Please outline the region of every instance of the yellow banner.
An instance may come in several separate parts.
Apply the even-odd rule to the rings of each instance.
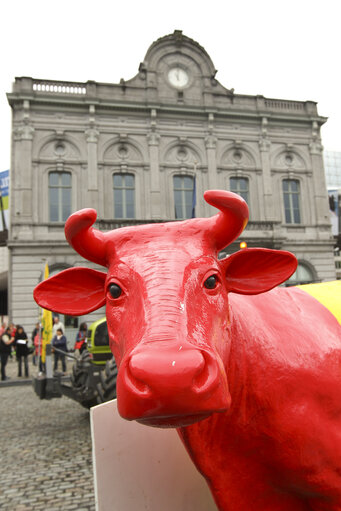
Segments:
[[[42,328],[42,350],[41,359],[43,363],[45,363],[46,353],[46,344],[50,344],[52,339],[52,329],[53,325],[52,312],[46,309],[42,309],[42,322],[41,320]],[[49,276],[49,270],[48,265],[46,262],[44,276],[45,281]]]
[[[315,298],[321,303],[336,317],[341,325],[341,279],[336,281],[331,281],[327,282],[310,284],[302,285],[297,286]]]

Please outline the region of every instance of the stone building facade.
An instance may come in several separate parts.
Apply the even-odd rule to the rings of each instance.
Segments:
[[[75,265],[88,265],[66,243],[63,230],[65,219],[72,212],[85,207],[94,207],[98,213],[97,227],[105,231],[120,226],[190,217],[194,206],[196,217],[216,214],[202,199],[205,189],[230,189],[244,195],[250,207],[250,221],[242,237],[250,247],[259,246],[293,251],[300,261],[299,281],[335,279],[333,248],[323,165],[320,127],[327,120],[318,114],[316,102],[291,101],[238,94],[218,82],[213,62],[203,47],[177,30],[170,35],[160,38],[151,45],[134,78],[116,84],[95,82],[75,83],[21,77],[16,79],[8,99],[13,112],[11,183],[11,229],[9,241],[9,316],[29,329],[37,319],[39,311],[32,298],[32,290],[42,277],[44,262],[48,261],[51,273]],[[91,321],[105,314],[101,310],[84,319]],[[239,240],[228,248],[229,254],[239,249]]]

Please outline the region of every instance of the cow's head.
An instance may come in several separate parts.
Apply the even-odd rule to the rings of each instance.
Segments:
[[[86,314],[106,304],[106,313],[111,348],[119,368],[117,391],[119,412],[124,418],[138,420],[146,424],[161,426],[183,426],[202,419],[213,413],[228,410],[230,403],[228,376],[225,370],[230,350],[228,293],[232,292],[244,294],[258,294],[269,290],[286,280],[296,269],[296,258],[288,252],[260,249],[244,249],[222,260],[217,259],[218,252],[238,237],[248,222],[248,206],[241,197],[226,191],[206,191],[205,200],[220,210],[215,217],[124,228],[105,233],[92,228],[96,218],[96,211],[92,209],[82,210],[70,216],[65,227],[66,238],[75,250],[85,258],[108,268],[107,273],[85,268],[70,268],[40,283],[34,291],[34,298],[41,307],[70,315]]]

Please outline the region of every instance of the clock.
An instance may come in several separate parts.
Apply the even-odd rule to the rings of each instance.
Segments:
[[[189,81],[189,76],[187,72],[183,68],[179,67],[174,67],[169,70],[168,75],[168,79],[171,85],[177,88],[185,88]]]

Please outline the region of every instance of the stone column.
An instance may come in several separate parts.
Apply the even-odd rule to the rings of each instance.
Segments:
[[[317,224],[325,226],[330,223],[329,209],[328,204],[324,168],[322,155],[323,147],[322,147],[319,135],[319,129],[315,120],[312,129],[312,140],[309,147],[312,165],[312,174],[314,190],[314,196],[317,220]]]
[[[11,173],[11,184],[12,192],[11,196],[12,200],[12,214],[17,215],[21,215],[21,218],[26,217],[31,217],[32,213],[32,149],[34,129],[30,124],[24,113],[24,124],[16,129],[14,131],[14,145],[13,154],[15,155],[13,163],[14,172]],[[17,145],[21,145],[18,149]],[[15,176],[15,181],[12,177]]]
[[[274,221],[280,215],[275,215],[274,209],[272,179],[271,174],[270,151],[271,143],[267,136],[267,119],[263,117],[262,122],[262,132],[261,137],[259,141],[259,146],[261,158],[262,173],[263,191],[264,196],[263,201],[263,210],[264,220],[269,221]]]
[[[160,177],[159,160],[159,144],[160,136],[154,132],[150,132],[147,136],[149,150],[150,168],[150,201],[151,219],[161,219],[163,209],[161,203]]]
[[[94,128],[90,128],[85,131],[86,140],[87,144],[87,149],[88,165],[87,172],[88,190],[98,190],[98,184],[97,153],[97,145],[99,137],[99,132]]]
[[[217,138],[212,135],[208,135],[205,139],[205,143],[207,156],[208,172],[208,180],[210,189],[217,189],[217,171],[216,152]]]

